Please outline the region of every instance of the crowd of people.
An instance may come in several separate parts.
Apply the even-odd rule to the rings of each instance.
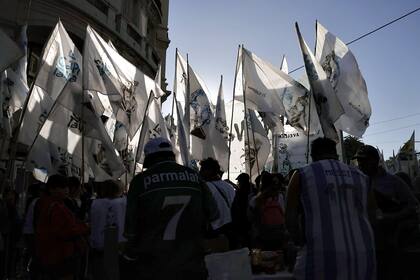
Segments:
[[[335,142],[326,138],[318,138],[312,142],[311,150],[312,164],[292,171],[285,177],[280,174],[263,171],[253,182],[246,172],[236,177],[237,183],[222,179],[223,173],[217,161],[211,158],[201,161],[199,171],[177,164],[170,142],[162,137],[149,140],[144,149],[144,171],[134,177],[127,191],[120,182],[111,180],[99,183],[81,184],[78,178],[50,175],[46,184],[39,182],[28,187],[24,216],[17,209],[18,195],[13,189],[5,189],[0,204],[0,279],[16,278],[25,270],[29,279],[208,279],[204,258],[206,254],[221,252],[243,248],[258,248],[265,251],[283,251],[285,267],[298,279],[415,279],[420,273],[416,263],[420,250],[419,203],[409,178],[404,174],[389,175],[379,164],[379,155],[376,148],[365,144],[356,154],[358,168],[338,161]]]

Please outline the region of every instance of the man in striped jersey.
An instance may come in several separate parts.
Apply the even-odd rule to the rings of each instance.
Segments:
[[[288,191],[286,209],[286,225],[293,238],[299,240],[303,246],[297,258],[294,274],[297,279],[320,279],[324,280],[353,279],[376,279],[376,268],[373,232],[368,217],[375,218],[375,203],[368,179],[362,172],[337,160],[336,143],[328,138],[318,138],[311,143],[311,155],[313,163],[296,171],[290,181]]]

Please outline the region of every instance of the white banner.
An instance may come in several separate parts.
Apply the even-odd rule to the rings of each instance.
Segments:
[[[371,113],[371,109],[366,84],[358,66],[356,59],[345,43],[331,33],[317,21],[316,30],[317,30],[316,51],[315,57],[320,63],[326,74],[344,110],[344,112],[335,123],[335,127],[357,137],[361,137],[364,133],[368,126]]]

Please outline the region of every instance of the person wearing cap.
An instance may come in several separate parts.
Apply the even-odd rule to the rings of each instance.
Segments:
[[[144,147],[144,166],[146,170],[136,175],[131,182],[127,197],[126,223],[124,233],[128,240],[125,257],[135,262],[136,275],[132,275],[130,279],[154,280],[165,279],[206,279],[206,271],[204,263],[204,249],[203,245],[205,230],[208,224],[218,218],[218,212],[216,204],[206,185],[199,177],[196,171],[176,163],[175,158],[170,141],[161,137],[150,140]]]
[[[415,226],[418,224],[416,210],[420,206],[417,200],[407,184],[400,178],[387,172],[383,167],[379,165],[380,159],[378,151],[375,147],[368,145],[363,145],[357,152],[355,156],[360,170],[368,176],[375,195],[376,202],[378,207],[378,218],[375,227],[375,236],[378,267],[378,279],[396,279],[401,272],[398,267],[398,258],[396,254],[399,249],[398,240],[406,238],[401,235],[401,230],[411,223]]]
[[[311,151],[312,163],[299,169],[293,174],[289,183],[286,206],[286,226],[293,240],[303,247],[297,257],[294,272],[295,279],[360,279],[371,280],[376,279],[376,268],[374,239],[372,230],[369,220],[374,218],[375,209],[373,195],[370,189],[368,178],[360,170],[338,161],[335,142],[327,138],[316,138],[311,145]]]

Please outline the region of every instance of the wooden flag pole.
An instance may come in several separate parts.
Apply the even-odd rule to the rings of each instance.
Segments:
[[[241,60],[242,74],[242,86],[243,94],[244,110],[244,114],[246,129],[246,133],[248,145],[247,153],[248,151],[248,157],[250,177],[251,177],[252,166],[251,163],[250,143],[249,130],[248,117],[249,113],[246,105],[246,90],[245,88],[246,84],[244,78],[243,67],[244,63],[243,46],[243,44],[241,48],[242,52]],[[245,147],[246,149],[246,144]]]
[[[238,44],[237,58],[235,70],[234,82],[233,87],[232,100],[231,117],[229,131],[229,143],[228,148],[229,146],[228,157],[228,178],[230,181],[230,167],[231,149],[231,145],[232,139],[233,133],[232,135],[233,127],[234,105],[235,103],[235,90],[236,86],[237,76],[239,61],[239,56],[241,48],[240,44],[239,46]]]
[[[174,111],[176,99],[176,86],[178,81],[177,80],[177,60],[178,50],[176,47],[175,54],[175,71],[173,87],[172,100],[171,117],[171,132],[174,126]]]
[[[306,161],[307,165],[309,162],[310,144],[310,138],[311,120],[311,109],[312,91],[311,89],[308,93],[308,100],[309,98],[308,105],[308,118],[307,135],[307,146]]]
[[[188,153],[190,153],[191,147],[191,139],[190,135],[191,131],[190,114],[191,97],[190,86],[189,59],[188,53],[186,54],[187,66],[187,75],[186,92],[187,100],[186,98],[185,110],[186,124],[187,139],[187,143]]]

